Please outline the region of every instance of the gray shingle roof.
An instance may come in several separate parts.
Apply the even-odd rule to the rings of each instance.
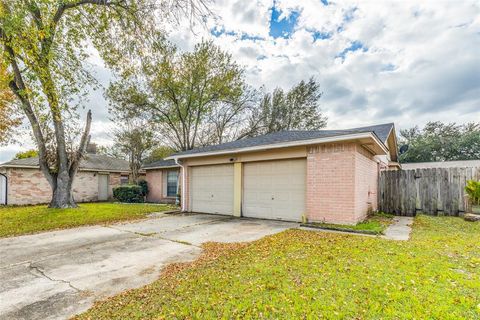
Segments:
[[[340,130],[327,130],[305,131],[282,131],[255,137],[243,139],[226,143],[199,148],[177,153],[172,156],[177,156],[209,152],[232,150],[251,147],[281,143],[313,139],[339,136],[348,134],[372,132],[385,144],[389,134],[394,124],[392,123],[386,123],[388,124],[383,124],[365,127]]]
[[[171,160],[161,160],[157,161],[147,164],[143,165],[142,169],[157,168],[170,167],[174,167],[178,166],[173,159]]]
[[[103,155],[95,154],[87,154],[85,158],[81,161],[80,170],[87,170],[110,171],[118,171],[129,172],[130,170],[128,161],[107,156]],[[20,159],[7,162],[0,165],[2,167],[17,166],[34,167],[38,167],[39,164],[37,156],[32,158]]]

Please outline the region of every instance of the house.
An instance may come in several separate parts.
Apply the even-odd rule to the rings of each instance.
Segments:
[[[396,163],[398,155],[394,123],[343,130],[286,131],[200,148],[178,153],[167,158],[170,162],[160,162],[150,168],[145,168],[147,172],[147,180],[153,193],[151,200],[160,199],[173,194],[174,182],[173,173],[169,184],[169,171],[178,172],[176,165],[180,166],[181,200],[182,211],[186,211],[292,221],[302,220],[352,224],[362,220],[369,212],[377,209],[377,183],[380,169]]]
[[[149,190],[147,197],[147,202],[168,203],[175,203],[178,192],[180,175],[179,177],[180,166],[173,160],[160,160],[145,165],[141,168],[146,171],[146,179]]]
[[[128,161],[123,160],[101,155],[95,153],[95,148],[89,147],[89,152],[81,162],[79,169],[73,183],[73,193],[75,201],[80,202],[103,201],[112,199],[113,193],[112,189],[122,184],[127,184],[129,181],[130,170]],[[48,203],[51,201],[52,191],[50,186],[39,168],[38,161],[38,157],[15,160],[0,164],[0,204],[17,205],[26,205]]]

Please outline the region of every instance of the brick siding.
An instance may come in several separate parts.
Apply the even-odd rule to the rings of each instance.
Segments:
[[[165,181],[163,181],[164,177],[166,171],[175,170],[179,170],[177,169],[167,168],[169,169],[159,169],[147,170],[145,179],[148,185],[149,191],[147,198],[147,202],[160,203],[175,203],[177,197],[166,197],[164,196],[166,192],[164,188]],[[178,182],[181,190],[181,171],[179,171],[179,178]]]
[[[18,168],[8,168],[6,172],[8,179],[8,204],[13,205],[25,205],[49,203],[51,201],[52,193],[51,187],[40,170],[36,169]],[[96,172],[84,171],[79,171],[75,177],[72,189],[75,201],[80,202],[89,202],[98,200],[98,176]],[[112,198],[114,188],[120,185],[120,173],[110,173],[109,184],[109,197]]]
[[[361,221],[371,212],[377,210],[378,200],[377,201],[378,182],[379,164],[374,160],[374,156],[362,147],[358,145],[355,159],[355,185],[356,189],[355,194],[355,217],[356,221]]]
[[[147,201],[152,202],[161,202],[163,198],[163,170],[147,170],[146,175],[146,180],[148,185],[149,191],[147,198]]]
[[[370,210],[376,210],[377,206],[376,198],[378,170],[377,163],[371,154],[358,144],[352,143],[334,143],[309,147],[307,153],[307,187],[306,202],[307,220],[312,221],[332,223],[354,224],[363,219]]]

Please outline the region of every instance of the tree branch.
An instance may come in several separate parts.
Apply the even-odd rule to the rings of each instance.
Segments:
[[[91,110],[88,110],[87,114],[86,123],[83,134],[82,135],[79,146],[75,154],[75,157],[72,162],[70,166],[69,173],[70,177],[74,177],[79,167],[82,158],[86,152],[86,149],[90,139],[90,132],[92,119],[92,115]]]

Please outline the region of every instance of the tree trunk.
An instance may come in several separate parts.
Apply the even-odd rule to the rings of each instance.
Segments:
[[[53,194],[52,195],[52,199],[50,203],[49,208],[76,208],[78,207],[74,200],[73,195],[72,189],[73,181],[74,177],[70,177],[68,171],[57,174],[56,181],[52,187]]]

